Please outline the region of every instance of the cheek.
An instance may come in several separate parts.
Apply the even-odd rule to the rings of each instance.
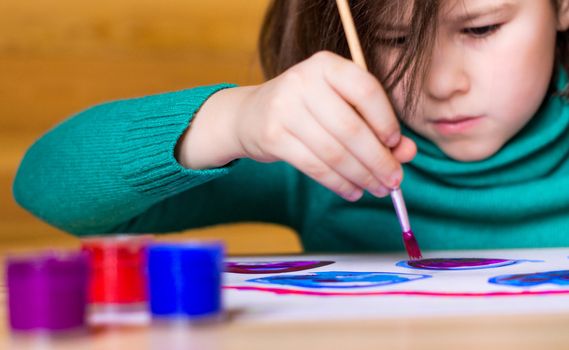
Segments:
[[[388,52],[384,51],[382,52],[376,51],[376,54],[382,58],[378,60],[379,66],[379,73],[381,77],[386,77],[390,72],[393,66],[395,66],[396,60],[398,59],[398,55],[394,52]],[[403,89],[402,87],[404,83],[400,82],[389,92],[389,96],[391,100],[393,107],[399,116],[404,108],[404,102],[405,98]]]
[[[405,98],[402,86],[402,84],[401,83],[396,86],[395,87],[391,93],[391,98],[393,106],[396,111],[397,115],[401,115],[404,105],[404,100]]]
[[[489,97],[488,101],[494,112],[500,113],[501,117],[518,120],[522,123],[530,118],[538,109],[548,89],[554,65],[555,42],[556,32],[550,23],[542,23],[538,25],[529,25],[525,22],[521,22],[518,26],[509,28],[509,33],[505,33],[493,46],[493,53],[486,64],[493,68],[487,71],[491,74],[487,78],[491,83],[486,90]],[[500,96],[500,98],[490,98],[493,96]]]

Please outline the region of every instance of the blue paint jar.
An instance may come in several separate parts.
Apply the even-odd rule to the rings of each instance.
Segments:
[[[178,243],[159,243],[151,244],[148,249],[148,286],[150,310],[153,318],[173,318],[191,320],[200,320],[220,317],[223,309],[221,288],[222,284],[223,262],[225,249],[223,243],[218,241],[187,241]]]

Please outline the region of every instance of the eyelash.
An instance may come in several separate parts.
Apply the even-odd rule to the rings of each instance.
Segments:
[[[462,29],[461,32],[462,34],[469,35],[475,38],[484,38],[494,33],[501,28],[501,24],[492,24],[494,25],[490,25],[478,27],[471,27]]]
[[[400,47],[404,45],[407,39],[404,35],[400,37],[384,38],[380,38],[379,41],[381,45],[392,47]]]
[[[495,24],[491,25],[476,27],[471,27],[462,29],[461,32],[462,34],[469,35],[477,39],[482,39],[488,36],[493,34],[501,28],[502,24]],[[399,37],[387,38],[382,38],[379,40],[382,45],[394,47],[399,47],[405,44],[407,38],[404,36]]]

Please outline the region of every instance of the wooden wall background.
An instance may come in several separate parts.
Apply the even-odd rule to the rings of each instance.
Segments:
[[[12,197],[11,188],[16,169],[27,147],[47,130],[70,115],[91,105],[111,99],[131,97],[226,81],[241,84],[255,84],[262,80],[256,56],[256,41],[259,28],[268,0],[102,0],[91,2],[68,0],[2,0],[0,4],[0,208],[0,251],[60,246],[71,247],[77,246],[77,240],[39,221],[17,206]],[[225,239],[231,253],[297,252],[301,248],[292,231],[286,228],[261,224],[241,224],[196,230],[180,235],[170,235],[168,239],[191,237],[212,237]]]

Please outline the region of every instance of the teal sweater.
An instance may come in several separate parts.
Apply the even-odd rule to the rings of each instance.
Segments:
[[[216,224],[243,221],[272,222],[289,226],[297,231],[306,251],[389,251],[402,249],[400,228],[389,197],[378,199],[366,193],[362,199],[354,203],[347,202],[284,162],[268,164],[242,159],[220,168],[196,171],[183,168],[174,158],[175,144],[201,105],[215,92],[233,85],[223,84],[107,103],[90,108],[63,122],[38,140],[25,155],[14,182],[14,195],[19,204],[48,223],[75,234],[170,232]],[[423,249],[461,249],[569,246],[569,105],[560,97],[554,95],[547,99],[530,123],[495,155],[483,161],[466,163],[453,161],[431,143],[408,130],[404,131],[418,143],[419,153],[414,161],[404,166],[405,178],[402,185],[413,229]],[[558,87],[566,84],[564,79],[558,79]]]

